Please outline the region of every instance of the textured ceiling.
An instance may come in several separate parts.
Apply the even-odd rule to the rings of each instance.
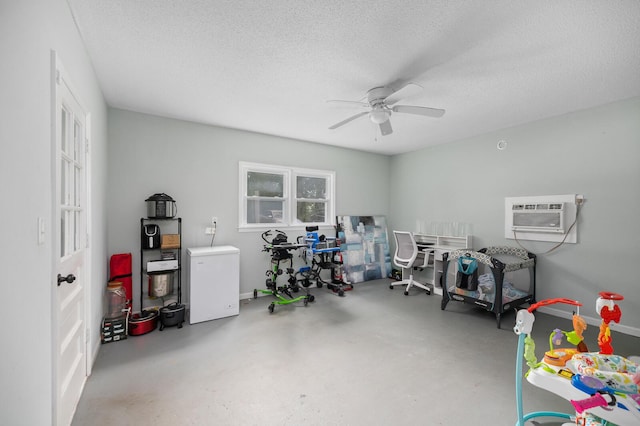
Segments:
[[[272,0],[263,2],[242,0],[68,0],[109,106],[162,116],[386,154],[401,153],[640,95],[640,1],[564,0],[515,1],[399,0],[338,1]],[[332,131],[328,127],[362,110],[356,107],[325,102],[334,99],[360,101],[371,88],[410,81],[419,84],[424,90],[398,103],[446,109],[442,119],[395,113],[390,117],[394,133],[384,137],[366,115]]]

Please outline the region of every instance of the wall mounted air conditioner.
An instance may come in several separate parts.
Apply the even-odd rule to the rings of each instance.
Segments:
[[[560,234],[565,234],[565,203],[561,202],[551,202],[547,203],[520,203],[512,205],[512,231],[521,232],[536,232]]]

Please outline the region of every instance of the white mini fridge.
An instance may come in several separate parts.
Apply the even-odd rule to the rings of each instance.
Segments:
[[[212,247],[191,248],[187,249],[187,281],[189,292],[189,318],[190,324],[231,316],[239,314],[239,258],[240,250],[232,246],[216,246]]]

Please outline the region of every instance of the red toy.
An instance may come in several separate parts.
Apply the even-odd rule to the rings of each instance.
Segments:
[[[619,306],[613,301],[619,301],[624,300],[623,296],[619,294],[611,292],[599,292],[600,297],[596,300],[596,310],[601,317],[602,321],[598,338],[598,344],[600,348],[600,354],[609,355],[615,353],[611,344],[611,340],[609,324],[612,321],[619,323],[622,314]]]

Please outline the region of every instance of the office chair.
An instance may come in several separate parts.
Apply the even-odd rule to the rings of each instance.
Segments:
[[[414,269],[421,269],[429,266],[429,258],[432,256],[433,250],[428,250],[420,251],[412,233],[404,231],[393,231],[396,244],[396,248],[394,258],[394,264],[398,267],[402,269],[402,280],[390,283],[390,289],[399,285],[407,285],[404,292],[405,296],[409,294],[409,289],[413,286],[424,289],[429,296],[432,290],[424,284],[414,280],[413,275]],[[406,270],[409,274],[409,278],[405,280]]]

